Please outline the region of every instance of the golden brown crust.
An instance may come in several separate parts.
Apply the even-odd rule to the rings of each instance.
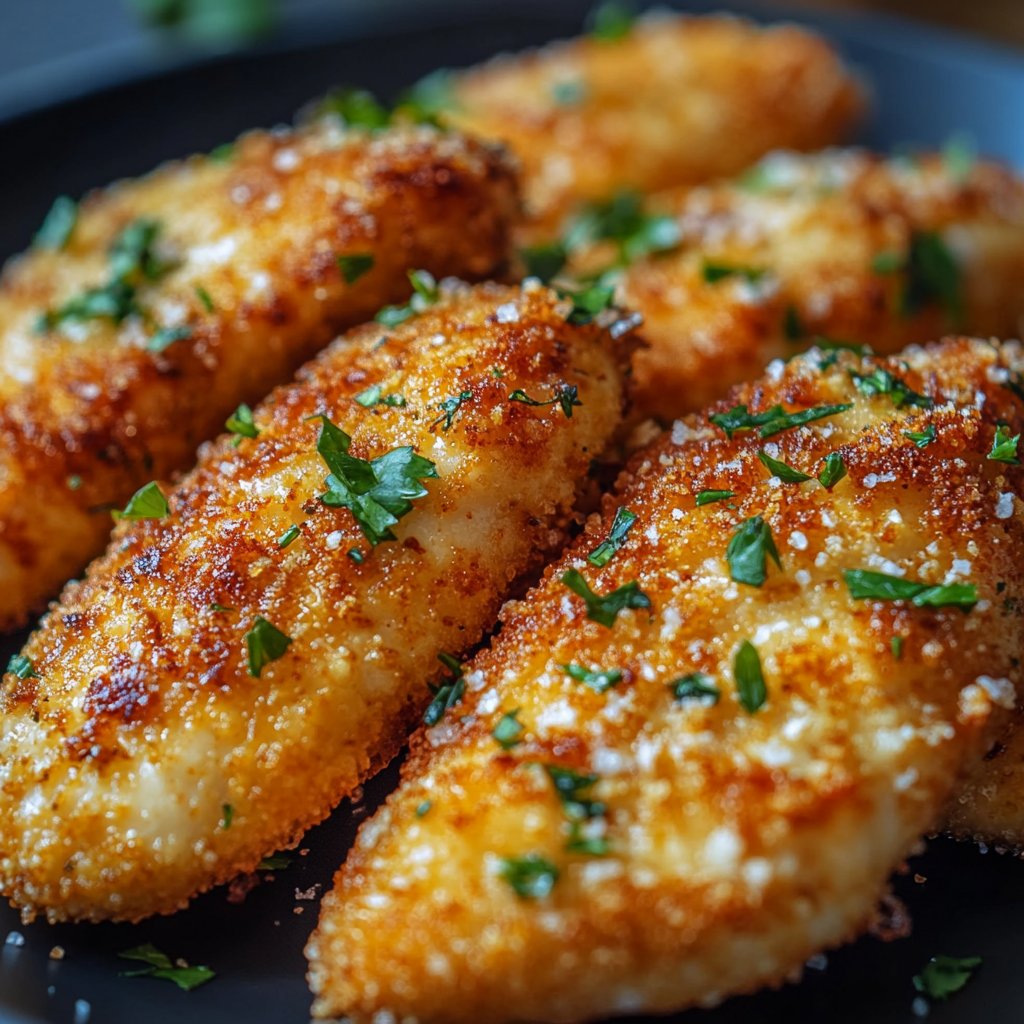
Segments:
[[[228,161],[197,156],[87,197],[65,251],[33,251],[6,267],[0,294],[0,631],[21,622],[100,549],[109,531],[109,511],[152,477],[167,477],[191,464],[198,444],[217,433],[239,402],[256,402],[344,328],[367,319],[383,304],[403,299],[410,292],[406,271],[416,267],[472,279],[490,277],[504,267],[517,203],[512,171],[499,150],[422,127],[369,136],[322,123],[297,131],[253,132],[238,141]],[[159,252],[175,264],[169,272],[140,290],[139,301],[153,322],[132,315],[118,326],[107,320],[80,321],[40,335],[35,327],[38,316],[108,278],[108,246],[127,225],[142,217],[160,220]],[[154,354],[145,342],[158,327],[187,325],[193,335]],[[336,257],[355,253],[372,253],[375,266],[349,286]],[[214,308],[208,311],[196,288],[204,289]]]
[[[652,208],[675,217],[681,236],[681,248],[635,263],[621,275],[619,299],[644,314],[647,348],[636,357],[637,412],[667,421],[716,401],[728,387],[758,375],[771,360],[804,350],[818,337],[867,346],[884,355],[958,329],[986,337],[1019,337],[1024,323],[1024,186],[1007,168],[978,162],[964,178],[952,174],[939,156],[886,160],[852,149],[807,157],[777,153],[741,180],[653,198]],[[901,306],[908,273],[901,269],[880,272],[873,267],[876,257],[906,258],[914,234],[937,232],[959,267],[959,316],[933,294],[908,314]],[[754,284],[739,274],[708,281],[705,264],[752,270],[762,275]],[[604,248],[577,255],[578,267],[605,265],[613,255]]]
[[[25,648],[39,678],[5,677],[0,735],[0,887],[18,908],[57,919],[134,919],[179,908],[193,894],[255,866],[262,856],[290,843],[396,752],[431,696],[426,683],[438,674],[437,651],[461,651],[481,638],[514,580],[561,543],[577,482],[620,422],[627,343],[600,327],[568,325],[568,306],[545,289],[484,286],[451,290],[438,305],[393,331],[372,323],[346,335],[254,412],[260,435],[235,447],[227,436],[204,447],[197,467],[170,494],[170,516],[117,526],[111,547],[63,597]],[[351,454],[370,459],[405,444],[435,463],[438,475],[394,529],[397,539],[370,549],[349,511],[321,504],[327,470],[316,450],[320,413],[352,434]],[[247,674],[245,634],[260,615],[294,641],[257,679]],[[519,387],[539,401],[563,382],[577,386],[581,404],[567,418],[558,404],[534,407],[507,399]],[[376,383],[406,404],[363,408],[353,397]],[[469,392],[446,431],[439,402]],[[294,524],[301,535],[282,549],[277,540]],[[234,808],[230,829],[220,824],[224,804]],[[345,554],[354,547],[365,555],[358,565]]]
[[[646,191],[696,183],[738,172],[771,149],[811,150],[842,141],[863,110],[863,94],[830,47],[820,38],[795,26],[762,27],[731,17],[685,17],[661,14],[640,19],[626,38],[612,42],[587,37],[553,44],[535,52],[499,58],[455,77],[451,123],[472,133],[507,142],[523,164],[524,192],[534,235],[551,234],[580,202],[604,199],[622,187]]]
[[[328,899],[309,949],[315,1013],[363,1024],[379,1017],[425,1022],[571,1021],[708,1004],[792,977],[810,954],[852,937],[866,924],[890,873],[939,813],[958,775],[1006,719],[1020,675],[1021,616],[1006,612],[1002,597],[1021,598],[1024,470],[986,459],[998,421],[1024,427],[1024,407],[1003,382],[1024,367],[1022,347],[958,339],[880,364],[935,400],[935,408],[896,407],[891,397],[856,392],[850,374],[879,364],[812,354],[734,392],[730,400],[758,410],[852,403],[851,409],[763,439],[750,430],[729,440],[704,415],[686,421],[636,456],[604,511],[528,596],[506,609],[494,644],[467,666],[468,697],[440,726],[416,734],[401,786],[363,830]],[[980,599],[973,609],[915,607],[907,601],[852,600],[841,573],[866,568],[933,583],[970,582]],[[541,765],[550,763],[600,777],[584,795],[606,806],[583,825],[583,836],[607,839],[607,857],[567,851],[572,827]],[[769,524],[782,561],[759,587],[731,580],[725,550],[739,523],[758,514]],[[559,577],[576,568],[601,595],[635,580],[650,599],[652,610],[623,610],[611,629],[591,621]],[[502,859],[539,853],[561,872],[547,898],[522,899],[501,875]],[[828,452],[841,452],[850,473],[829,491],[815,482],[783,483],[757,460],[759,450],[813,475]],[[742,707],[732,661],[743,640],[753,642],[762,662],[768,699],[754,715]],[[589,565],[585,556],[607,534],[620,502],[639,516],[622,548],[603,569]],[[720,691],[719,701],[673,699],[670,683],[691,672],[703,672]],[[623,679],[602,694],[568,677],[563,664],[622,671]],[[505,752],[491,735],[498,721],[515,708],[524,729],[519,746]],[[706,489],[732,489],[735,497],[697,508],[694,495]],[[931,428],[937,439],[921,449],[903,433]]]

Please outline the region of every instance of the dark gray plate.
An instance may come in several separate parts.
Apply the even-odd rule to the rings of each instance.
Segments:
[[[211,147],[252,126],[288,120],[303,102],[341,79],[390,95],[437,66],[467,64],[496,52],[574,33],[587,3],[532,0],[492,14],[470,0],[427,13],[410,10],[397,29],[363,16],[357,25],[307,23],[302,45],[204,63],[92,93],[41,110],[0,124],[0,180],[6,208],[0,223],[0,258],[25,246],[56,193],[75,194],[121,176],[143,172],[162,159]],[[21,926],[13,912],[0,908],[0,944],[11,930],[24,936],[24,946],[0,945],[0,1022],[73,1022],[76,1000],[85,1000],[97,1024],[162,1024],[186,1019],[192,1024],[295,1024],[309,1019],[302,947],[317,918],[317,901],[296,899],[296,891],[328,887],[358,825],[395,783],[393,767],[369,784],[360,807],[344,804],[327,823],[309,832],[292,864],[255,888],[241,904],[229,902],[224,888],[203,897],[184,913],[136,926]],[[826,970],[810,970],[802,984],[730,1002],[718,1010],[684,1015],[693,1024],[755,1024],[804,1021],[856,1024],[912,1021],[913,975],[932,954],[981,955],[985,961],[966,990],[931,1011],[935,1023],[1013,1019],[1024,998],[1018,939],[1024,914],[1024,863],[937,840],[894,884],[914,920],[912,937],[888,944],[869,937],[829,956]],[[825,31],[864,72],[877,93],[876,111],[861,140],[876,146],[940,144],[954,132],[970,132],[982,150],[1024,166],[1024,61],[1007,52],[880,16],[800,17]],[[146,942],[217,970],[216,980],[188,994],[166,982],[121,978],[117,952]],[[0,638],[0,663],[18,648],[23,637]],[[704,11],[721,5],[696,2],[681,6]],[[67,951],[62,961],[49,959],[55,945]],[[778,9],[757,8],[763,15],[778,16]]]

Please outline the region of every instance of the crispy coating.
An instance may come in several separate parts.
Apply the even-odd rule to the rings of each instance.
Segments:
[[[227,435],[203,448],[198,466],[170,494],[170,516],[117,526],[109,551],[91,566],[84,581],[70,586],[24,649],[38,678],[5,677],[0,735],[0,888],[16,907],[55,919],[135,919],[180,908],[191,895],[254,867],[267,853],[292,843],[368,775],[392,758],[431,696],[427,683],[438,675],[438,651],[460,651],[479,640],[515,580],[561,543],[577,483],[620,421],[628,340],[614,329],[567,324],[569,305],[544,288],[451,287],[439,305],[390,332],[372,323],[341,339],[254,412],[259,435],[234,447]],[[367,460],[407,444],[436,464],[436,476],[394,529],[397,540],[369,548],[349,510],[320,503],[328,470],[316,451],[321,413],[352,435],[351,454]],[[293,641],[255,678],[247,674],[246,635],[259,615]],[[580,404],[568,418],[558,404],[534,406],[507,400],[515,389],[545,401],[562,382],[577,386]],[[366,408],[354,399],[376,384],[395,401]],[[441,402],[463,396],[447,430]],[[299,536],[284,547],[278,540],[294,525]]]
[[[639,261],[622,272],[619,299],[644,313],[647,348],[636,356],[637,412],[667,421],[716,401],[730,386],[757,376],[773,358],[791,356],[820,338],[865,345],[884,355],[963,329],[982,337],[1019,337],[1024,327],[1024,184],[1007,169],[991,163],[976,162],[965,177],[951,172],[939,156],[885,160],[853,149],[809,156],[776,153],[740,180],[655,198],[652,208],[675,217],[681,243],[678,249]],[[909,274],[904,265],[913,237],[937,232],[957,267],[949,292],[932,287],[907,309],[903,302]],[[577,255],[577,267],[606,265],[612,254],[604,247]],[[941,272],[930,267],[912,274],[938,284]],[[705,266],[723,271],[715,280],[707,280]],[[730,268],[748,271],[758,279],[723,272]]]
[[[749,431],[728,439],[704,417],[688,420],[636,456],[604,511],[525,599],[506,608],[498,638],[467,667],[467,699],[438,726],[417,734],[400,788],[361,832],[308,946],[316,1013],[361,1024],[382,1018],[424,1022],[570,1021],[707,1004],[794,976],[810,954],[853,937],[867,922],[890,873],[939,813],[959,773],[1008,715],[1019,673],[1022,619],[1001,600],[1023,594],[1021,468],[986,459],[998,420],[1022,427],[1022,405],[998,380],[1024,366],[1022,347],[961,339],[883,363],[914,389],[935,396],[934,409],[896,408],[889,396],[857,394],[848,371],[869,368],[847,354],[823,372],[814,353],[732,394],[756,410],[852,402],[852,409],[764,439]],[[980,597],[974,609],[913,607],[908,601],[852,600],[841,571],[863,567],[929,582],[971,581]],[[763,515],[782,559],[761,587],[731,580],[725,551],[739,523]],[[583,602],[559,580],[568,569],[579,570],[598,594],[637,581],[652,608],[622,611],[610,629],[586,618]],[[755,457],[760,450],[814,475],[827,452],[840,451],[850,473],[831,489],[774,478]],[[539,854],[559,872],[549,895],[523,898],[503,875],[506,860]],[[754,714],[743,707],[733,662],[743,641],[755,645],[768,697]],[[619,503],[638,515],[621,549],[603,569],[587,563],[587,554],[607,535]],[[563,806],[543,768],[554,765],[598,778]],[[565,664],[623,673],[604,693],[569,677]],[[505,751],[491,734],[504,715],[517,710],[522,742]],[[721,696],[675,698],[675,683],[697,671]],[[705,489],[733,489],[734,498],[696,508],[694,496]],[[607,843],[607,856],[570,851],[572,839]],[[921,449],[903,433],[931,425],[937,440]]]
[[[625,187],[646,191],[693,184],[738,172],[772,149],[814,150],[841,141],[863,110],[862,90],[822,38],[794,26],[762,27],[731,17],[690,17],[662,14],[641,18],[625,38],[610,42],[587,36],[515,56],[503,56],[454,77],[450,121],[461,129],[508,143],[523,164],[524,193],[535,236],[551,233],[579,202],[602,199]]]
[[[491,276],[504,266],[517,202],[514,178],[505,157],[493,147],[423,128],[367,136],[324,123],[298,131],[256,132],[239,139],[228,158],[196,157],[161,168],[142,180],[117,184],[86,199],[64,251],[34,250],[7,266],[0,291],[0,631],[23,622],[102,549],[110,529],[109,507],[121,507],[134,490],[154,477],[166,477],[193,464],[198,444],[217,434],[238,403],[259,400],[344,328],[368,319],[381,305],[406,298],[410,267],[473,279]],[[68,322],[44,334],[35,327],[40,314],[106,281],[110,274],[109,246],[125,227],[142,218],[158,220],[157,259],[170,267],[140,287],[136,302],[142,310],[117,324],[108,318]],[[336,257],[357,252],[374,256],[374,267],[349,285]],[[171,326],[186,326],[192,334],[157,353],[146,348],[157,329]]]

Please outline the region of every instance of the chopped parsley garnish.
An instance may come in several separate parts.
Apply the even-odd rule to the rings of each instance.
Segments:
[[[259,434],[259,430],[254,423],[252,409],[243,402],[226,421],[225,426],[228,431],[237,435],[233,443],[237,447],[243,437],[250,438],[256,438]]]
[[[121,958],[146,963],[147,967],[136,970],[121,972],[121,977],[140,977],[147,976],[171,981],[184,991],[191,991],[215,977],[215,972],[204,966],[191,966],[180,960],[175,962],[149,943],[118,953]]]
[[[894,273],[902,269],[904,261],[902,255],[894,251],[888,250],[876,254],[871,261],[871,268],[874,273],[884,275]]]
[[[946,172],[955,183],[962,184],[969,178],[977,160],[977,149],[974,141],[970,136],[960,134],[949,137],[942,150],[944,168]]]
[[[750,284],[755,284],[762,280],[767,272],[765,268],[759,268],[718,262],[705,259],[702,264],[702,276],[705,283],[714,284],[733,277],[740,277]]]
[[[614,306],[614,286],[600,283],[596,283],[578,290],[559,288],[557,292],[561,298],[570,299],[573,305],[567,319],[568,324],[583,325],[591,323],[598,314]]]
[[[373,268],[376,259],[372,253],[354,253],[352,254],[344,254],[337,256],[336,261],[343,278],[347,284],[353,284]]]
[[[654,253],[666,252],[675,248],[679,243],[681,235],[678,223],[672,216],[646,212],[641,194],[629,190],[619,192],[607,201],[589,204],[577,217],[567,230],[564,239],[565,249],[572,251],[599,241],[613,242],[618,252],[618,265],[625,266]]]
[[[998,461],[1014,465],[1019,465],[1018,448],[1021,434],[1011,436],[1008,428],[1004,425],[999,425],[996,429],[991,451],[987,455],[988,460]]]
[[[629,531],[634,524],[637,518],[636,514],[624,506],[620,506],[616,511],[611,528],[606,539],[591,551],[586,560],[595,567],[604,567],[624,543]]]
[[[78,214],[78,207],[74,200],[64,194],[55,199],[34,238],[33,243],[37,249],[63,250],[66,246],[76,225]]]
[[[499,875],[511,886],[518,896],[525,899],[539,899],[547,897],[551,892],[560,875],[557,867],[541,855],[534,853],[530,853],[518,858],[501,858]]]
[[[521,742],[525,727],[518,719],[518,715],[521,709],[516,708],[502,715],[492,731],[492,735],[496,742],[505,750],[510,750]]]
[[[288,867],[291,863],[291,858],[283,854],[278,853],[269,856],[262,859],[257,866],[257,870],[270,871],[282,870]]]
[[[699,700],[703,703],[716,704],[720,698],[720,691],[710,676],[700,672],[693,672],[667,683],[668,687],[677,701]]]
[[[922,408],[931,408],[934,404],[934,399],[915,392],[903,380],[884,368],[876,367],[870,374],[862,375],[850,370],[850,375],[859,391],[867,396],[880,395],[889,396],[896,407],[910,406]]]
[[[278,547],[282,549],[287,547],[293,542],[300,537],[301,533],[300,527],[293,523],[289,528],[280,535],[277,540]]]
[[[365,408],[371,408],[377,405],[400,408],[406,406],[406,399],[400,394],[383,395],[383,387],[379,384],[375,384],[353,396],[355,402]]]
[[[558,106],[573,106],[580,103],[587,96],[587,88],[583,81],[576,79],[566,79],[554,83],[551,89],[551,97]]]
[[[617,588],[606,595],[599,595],[592,590],[581,573],[574,569],[569,569],[561,577],[562,583],[585,601],[587,618],[609,628],[613,626],[618,614],[625,609],[650,609],[651,601],[634,580]]]
[[[423,723],[430,728],[440,722],[448,710],[461,701],[465,690],[465,683],[463,667],[455,657],[445,652],[440,652],[438,658],[451,674],[436,686],[430,685],[434,695],[423,716]]]
[[[248,660],[248,670],[251,677],[259,678],[264,666],[283,657],[293,640],[261,616],[257,616],[250,630],[243,635],[247,650]]]
[[[955,606],[969,609],[978,602],[977,588],[972,584],[953,584],[931,585],[888,574],[867,570],[844,570],[843,576],[852,599],[898,600],[908,600],[918,607],[936,607]]]
[[[386,306],[376,314],[375,320],[388,327],[395,327],[439,301],[440,289],[432,275],[425,270],[410,270],[408,276],[414,292],[407,304]]]
[[[433,805],[431,800],[428,799],[421,802],[416,808],[414,813],[417,818],[422,818],[429,812]]]
[[[890,647],[893,658],[898,661],[902,659],[905,638],[901,635],[892,635],[890,643]]]
[[[14,675],[19,679],[23,680],[31,678],[39,678],[32,661],[26,656],[19,653],[11,656],[7,666],[6,672]]]
[[[215,305],[209,292],[201,284],[194,286],[194,292],[207,313],[213,313],[215,310]]]
[[[233,608],[216,602],[208,605],[208,610],[217,613],[232,612],[236,610]]]
[[[789,483],[801,483],[811,479],[811,477],[779,460],[774,459],[763,451],[757,452],[757,457],[773,476],[778,477],[781,481]]]
[[[696,496],[695,500],[697,508],[702,506],[731,498],[735,496],[735,492],[728,490],[722,490],[706,489],[699,492]]]
[[[912,233],[906,267],[907,278],[901,304],[903,315],[912,317],[930,302],[934,302],[944,309],[952,323],[956,325],[962,321],[963,311],[963,301],[960,270],[955,258],[940,235],[930,231],[921,231]]]
[[[365,556],[360,552],[358,548],[353,547],[346,552],[347,556],[353,563],[361,565],[365,560]]]
[[[578,399],[578,386],[561,383],[555,386],[554,391],[555,397],[547,401],[543,401],[532,398],[522,389],[516,389],[508,395],[508,400],[534,407],[541,407],[559,404],[566,418],[572,418],[572,411],[574,407],[582,407],[583,403]]]
[[[221,827],[225,830],[230,829],[233,822],[234,814],[234,807],[229,803],[224,803],[222,807]]]
[[[936,440],[936,429],[933,424],[929,424],[924,431],[903,431],[902,435],[913,442],[917,448],[923,449]]]
[[[81,488],[83,481],[81,476],[77,474],[72,474],[66,478],[66,484],[69,489],[73,491],[77,491]]]
[[[603,816],[607,808],[603,802],[590,799],[585,793],[599,781],[599,776],[592,774],[581,774],[571,769],[555,765],[543,765],[545,770],[561,802],[566,816],[575,821],[582,821]]]
[[[192,328],[186,324],[177,326],[161,328],[147,340],[146,347],[149,351],[157,353],[162,352],[177,341],[186,340],[192,336],[193,332]]]
[[[710,421],[721,428],[730,440],[736,432],[758,428],[760,437],[767,438],[780,432],[846,411],[853,407],[848,403],[843,404],[825,405],[787,413],[781,405],[776,405],[760,413],[751,413],[745,404],[735,406],[726,412],[710,416]]]
[[[546,283],[550,282],[565,266],[567,259],[566,250],[562,242],[555,242],[523,248],[519,254],[525,270],[527,277],[535,277]]]
[[[349,509],[365,537],[374,546],[384,541],[396,539],[391,527],[412,510],[412,501],[425,496],[427,491],[420,481],[437,477],[435,463],[415,454],[411,447],[399,447],[371,460],[365,460],[348,454],[352,438],[324,416],[320,416],[321,428],[316,449],[330,471],[326,479],[327,491],[318,498],[324,505]]]
[[[932,999],[945,999],[965,986],[972,976],[973,972],[982,962],[982,958],[977,956],[965,957],[955,957],[944,955],[936,955],[930,959],[921,972],[912,979],[916,990]]]
[[[805,329],[801,320],[799,312],[796,306],[789,304],[784,311],[783,320],[783,331],[787,340],[794,342],[801,341],[806,335]]]
[[[348,87],[332,89],[317,102],[313,111],[316,116],[332,115],[339,118],[349,127],[377,130],[388,126],[391,121],[391,112],[377,100],[371,92],[363,89]]]
[[[458,412],[465,403],[473,399],[473,392],[467,389],[445,399],[437,407],[442,411],[442,415],[433,421],[429,427],[435,426],[443,421],[442,430],[446,431],[450,429]]]
[[[400,97],[395,113],[403,117],[421,123],[437,123],[442,114],[460,107],[455,91],[452,72],[444,68],[438,68],[422,78]]]
[[[145,519],[158,519],[166,517],[170,512],[169,505],[165,496],[156,482],[152,481],[142,487],[131,496],[123,511],[115,511],[111,514],[116,519],[140,520]]]
[[[766,580],[766,561],[769,555],[779,568],[782,568],[780,557],[772,536],[770,528],[761,516],[754,516],[741,523],[727,546],[726,556],[730,566],[731,577],[734,581],[760,587]]]
[[[605,0],[592,11],[587,19],[590,33],[596,39],[607,42],[613,42],[625,38],[632,30],[635,17],[631,6],[615,0]]]
[[[840,452],[831,452],[824,459],[825,466],[817,477],[818,481],[826,490],[830,490],[847,475],[847,468]]]
[[[753,714],[763,706],[767,698],[767,691],[764,679],[760,657],[755,647],[745,639],[740,645],[734,659],[734,676],[741,705],[748,713]]]
[[[218,163],[226,163],[233,159],[235,152],[235,143],[231,142],[216,145],[208,154],[208,159]]]
[[[616,669],[605,670],[599,669],[588,669],[581,665],[574,663],[568,663],[559,665],[573,680],[577,681],[599,693],[603,693],[623,680],[623,671]]]

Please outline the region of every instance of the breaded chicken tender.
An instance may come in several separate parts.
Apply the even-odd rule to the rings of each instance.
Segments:
[[[618,299],[644,314],[647,348],[636,357],[637,411],[667,421],[716,401],[731,386],[758,375],[772,359],[791,356],[820,340],[864,346],[884,355],[963,329],[982,337],[1019,337],[1024,327],[1024,183],[998,164],[979,162],[959,172],[937,155],[885,160],[854,149],[811,156],[777,153],[738,180],[655,198],[647,212],[616,220],[604,212],[605,231],[619,236],[576,252],[575,269],[600,270],[617,258],[615,249],[648,252],[624,268],[618,278]]]
[[[583,37],[522,54],[500,57],[450,78],[451,93],[445,97],[445,119],[463,130],[507,143],[522,162],[526,203],[534,237],[552,233],[580,202],[604,199],[622,187],[648,191],[693,184],[738,172],[772,149],[813,150],[842,141],[863,110],[863,93],[830,46],[818,36],[791,25],[763,28],[737,18],[655,14],[639,19],[622,38]]]
[[[818,351],[736,392],[709,415],[687,419],[634,458],[605,510],[526,598],[506,608],[498,638],[466,667],[466,696],[439,724],[416,735],[400,788],[362,829],[308,947],[316,1013],[361,1024],[382,1019],[427,1022],[568,1021],[706,1005],[792,977],[811,954],[854,937],[868,921],[889,875],[938,815],[957,778],[1008,716],[1020,675],[1021,619],[1002,603],[1024,595],[1022,468],[987,457],[995,440],[1024,427],[1021,405],[999,379],[1024,368],[1022,347],[959,339],[884,362]]]
[[[349,333],[256,409],[236,448],[227,435],[203,448],[198,465],[166,497],[153,485],[133,501],[138,519],[118,525],[108,552],[66,591],[4,677],[0,723],[0,891],[29,918],[133,920],[178,909],[194,894],[255,867],[264,855],[290,844],[400,748],[417,716],[437,712],[465,686],[452,656],[481,639],[513,583],[561,542],[577,485],[620,421],[630,321],[578,324],[571,305],[542,287],[455,286],[439,294],[419,275],[421,315],[390,330],[375,322]],[[438,652],[448,652],[433,704],[428,683],[438,678]],[[391,323],[410,314],[392,307]]]
[[[299,131],[254,132],[241,138],[231,150],[164,166],[142,180],[120,183],[86,198],[76,213],[69,199],[57,205],[33,251],[8,265],[0,283],[0,631],[22,623],[102,549],[111,527],[109,513],[145,482],[190,467],[198,444],[219,433],[238,403],[259,400],[343,329],[366,320],[382,305],[408,297],[410,268],[475,279],[499,273],[507,258],[510,226],[517,213],[516,185],[506,157],[490,146],[422,127],[369,135],[324,122]]]

